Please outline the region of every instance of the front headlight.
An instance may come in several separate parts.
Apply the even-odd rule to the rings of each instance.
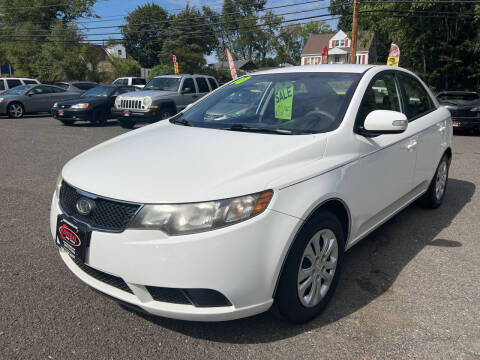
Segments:
[[[57,108],[58,106],[58,102],[56,102],[53,104],[53,108]]]
[[[152,104],[152,99],[148,96],[146,97],[144,97],[143,100],[143,104],[147,107]]]
[[[4,98],[0,98],[0,103],[3,103],[5,99]]]
[[[88,103],[77,103],[79,104],[75,104],[70,108],[75,109],[87,109],[89,105]]]
[[[470,111],[475,112],[479,112],[480,110],[480,106],[475,106],[477,107],[473,107]]]
[[[273,195],[273,190],[268,190],[263,192],[230,199],[198,203],[163,205],[145,205],[137,215],[129,227],[135,229],[155,229],[160,230],[170,235],[177,235],[208,231],[234,224],[251,218],[263,212],[267,207]]]
[[[115,104],[118,108],[120,106],[121,102],[121,98],[117,96],[115,100]]]

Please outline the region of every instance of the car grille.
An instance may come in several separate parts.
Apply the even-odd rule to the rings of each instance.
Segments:
[[[123,279],[103,272],[90,267],[78,260],[74,260],[77,266],[83,271],[92,277],[102,282],[126,292],[133,293],[132,291]]]
[[[142,99],[121,99],[120,102],[120,108],[124,109],[128,109],[141,110],[145,109]]]
[[[181,289],[146,286],[147,289],[154,300],[163,302],[181,304],[192,304]]]
[[[121,232],[126,228],[141,206],[138,204],[127,203],[93,196],[86,196],[81,192],[63,181],[60,191],[60,206],[65,214],[83,222],[98,230],[105,231]],[[94,201],[94,205],[91,213],[87,215],[83,215],[79,213],[76,207],[77,201],[83,197],[87,197]]]

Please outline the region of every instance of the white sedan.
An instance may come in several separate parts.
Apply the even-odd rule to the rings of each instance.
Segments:
[[[414,74],[404,69],[369,65],[319,65],[284,68],[262,72],[230,82],[170,119],[116,137],[81,154],[66,164],[59,177],[51,208],[51,231],[64,262],[75,275],[90,286],[124,304],[152,314],[185,320],[220,321],[254,315],[275,307],[278,313],[293,322],[304,322],[316,316],[325,308],[335,289],[343,263],[344,252],[410,203],[420,198],[427,207],[440,207],[445,194],[451,157],[452,131],[450,113],[440,106],[426,85]]]

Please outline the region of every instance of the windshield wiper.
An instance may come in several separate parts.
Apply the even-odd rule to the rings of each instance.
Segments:
[[[191,127],[195,126],[188,120],[186,119],[178,119],[178,117],[175,117],[169,120],[172,123],[176,123],[181,124],[185,126],[189,126]]]
[[[225,128],[225,130],[240,131],[251,132],[255,132],[272,133],[286,135],[292,135],[296,133],[292,131],[287,129],[272,128],[264,127],[254,127],[238,123],[234,124],[229,128]]]

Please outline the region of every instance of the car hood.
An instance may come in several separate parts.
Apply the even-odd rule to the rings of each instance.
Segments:
[[[72,105],[80,103],[98,103],[103,102],[107,100],[107,98],[101,97],[82,97],[84,98],[77,97],[77,98],[70,100],[62,101],[58,103],[59,106],[64,105]],[[81,95],[77,93],[77,96]],[[74,95],[73,92],[72,95]]]
[[[136,92],[132,92],[124,94],[121,95],[122,98],[130,98],[128,99],[137,98],[143,98],[147,96],[154,98],[164,97],[168,97],[176,95],[178,95],[177,92],[168,91],[154,90],[143,90]]]
[[[325,150],[326,138],[325,134],[293,135],[282,135],[242,132],[182,126],[163,121],[122,135],[97,146],[81,154],[66,164],[62,171],[62,175],[65,181],[81,190],[115,199],[144,203],[183,203],[213,200],[244,195],[280,186],[293,180],[299,174],[301,169],[321,158]]]

